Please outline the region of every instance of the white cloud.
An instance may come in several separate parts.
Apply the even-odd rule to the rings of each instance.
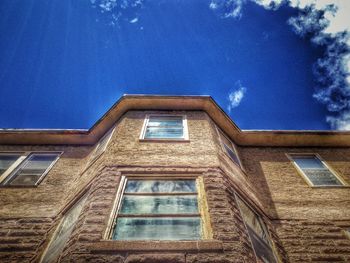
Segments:
[[[309,39],[314,44],[325,47],[325,52],[324,56],[318,59],[313,67],[314,76],[317,83],[313,97],[321,103],[325,104],[329,111],[338,114],[326,117],[332,128],[341,129],[349,129],[350,115],[350,14],[350,0],[225,0],[212,0],[210,8],[220,11],[221,17],[226,18],[241,18],[244,4],[248,1],[254,2],[266,9],[272,10],[276,10],[284,4],[288,5],[299,10],[299,15],[289,18],[288,23],[296,34],[303,38]]]
[[[229,113],[233,108],[238,107],[241,102],[245,94],[247,89],[241,85],[240,81],[239,81],[235,83],[236,88],[234,90],[229,93],[228,99],[230,103],[229,104],[228,109]]]
[[[334,117],[328,116],[327,118],[327,122],[330,123],[330,124],[333,129],[340,130],[350,130],[350,111],[346,111],[341,114],[341,116]]]
[[[215,11],[220,17],[225,18],[232,18],[239,19],[241,18],[243,5],[248,1],[246,0],[211,0],[210,5],[209,3],[209,8]]]
[[[101,12],[105,14],[105,18],[108,25],[115,26],[120,26],[120,22],[121,23],[126,21],[130,23],[134,23],[138,22],[139,18],[139,11],[143,8],[145,0],[90,0],[92,6]]]

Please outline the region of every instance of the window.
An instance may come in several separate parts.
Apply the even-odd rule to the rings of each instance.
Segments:
[[[142,179],[126,179],[124,192],[120,201],[119,208],[114,222],[114,226],[111,231],[110,238],[116,240],[198,240],[204,238],[208,238],[208,232],[203,229],[206,225],[205,220],[206,216],[201,216],[205,212],[198,204],[206,201],[199,197],[198,184],[200,184],[199,179],[180,179],[174,180],[154,179],[150,180]]]
[[[110,140],[113,134],[114,130],[114,128],[112,128],[102,137],[96,146],[90,158],[90,159],[89,163],[91,164],[93,162],[105,151]]]
[[[259,262],[270,263],[275,263],[277,262],[271,246],[271,242],[267,230],[266,226],[259,215],[252,210],[241,198],[236,195],[236,200],[249,235],[255,254]]]
[[[320,160],[317,156],[313,154],[305,155],[296,155],[292,154],[291,157],[293,161],[296,166],[301,172],[310,184],[314,186],[342,186],[343,184],[340,179],[335,176],[325,164],[322,160]]]
[[[187,121],[185,116],[176,116],[160,115],[158,116],[152,115],[146,117],[143,129],[141,134],[140,139],[173,139],[188,140]]]
[[[69,238],[77,221],[83,206],[86,200],[86,194],[78,200],[75,205],[68,210],[63,217],[60,222],[47,248],[42,257],[40,262],[43,263],[56,262],[60,254],[63,250],[65,245]]]
[[[218,129],[219,137],[220,135],[220,140],[222,144],[222,146],[224,150],[227,154],[232,160],[235,163],[240,166],[241,166],[240,163],[237,153],[235,149],[235,146],[233,142],[227,138],[227,137],[223,132]]]
[[[53,165],[58,159],[61,153],[51,152],[32,152],[28,153],[0,153],[0,184],[8,186],[31,186],[38,185],[43,178]]]

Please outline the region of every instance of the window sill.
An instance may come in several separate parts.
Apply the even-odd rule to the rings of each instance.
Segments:
[[[9,188],[7,189],[21,188],[25,189],[28,188],[26,189],[31,188],[36,188],[40,185],[0,185],[0,188]]]
[[[348,185],[325,185],[317,186],[311,185],[310,188],[321,189],[327,189],[332,188],[337,189],[350,188],[350,186]]]
[[[188,139],[164,139],[158,138],[156,139],[139,139],[139,142],[161,142],[165,143],[174,142],[176,143],[181,142],[179,143],[183,142],[186,143],[191,141]]]
[[[214,251],[223,252],[223,246],[222,241],[216,240],[185,241],[124,241],[106,240],[101,241],[91,245],[90,250],[95,253],[108,253],[115,251],[121,251],[128,252],[132,251],[155,252],[163,251],[166,252],[177,252],[175,251],[184,252],[201,252]]]

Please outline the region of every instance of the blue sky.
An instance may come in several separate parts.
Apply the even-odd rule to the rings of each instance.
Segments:
[[[346,32],[341,33],[350,23],[347,18],[334,21],[348,8],[337,1],[335,6],[309,5],[313,0],[305,0],[298,3],[291,1],[249,0],[93,0],[1,0],[0,8],[0,128],[89,128],[109,109],[122,94],[211,95],[236,123],[242,129],[286,129],[309,130],[350,129],[350,96],[348,60],[349,48]],[[326,4],[333,1],[325,0]]]

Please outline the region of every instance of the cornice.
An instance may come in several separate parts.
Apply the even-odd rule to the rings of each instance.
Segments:
[[[241,130],[210,96],[173,96],[151,95],[123,95],[90,129],[86,130],[70,129],[60,130],[40,129],[36,130],[20,129],[0,129],[0,144],[21,145],[25,144],[72,145],[91,145],[96,143],[125,113],[131,110],[197,110],[206,112],[211,118],[236,144],[244,146],[294,147],[350,147],[350,131],[313,131],[279,130]]]

